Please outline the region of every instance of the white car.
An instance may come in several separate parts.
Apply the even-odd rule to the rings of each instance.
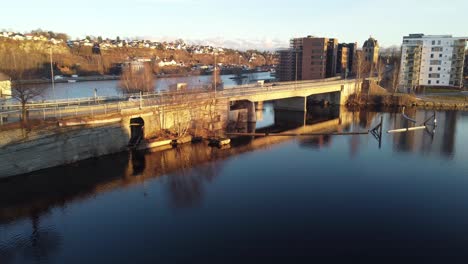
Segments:
[[[139,101],[139,97],[134,96],[130,96],[128,99],[129,102],[138,102]]]

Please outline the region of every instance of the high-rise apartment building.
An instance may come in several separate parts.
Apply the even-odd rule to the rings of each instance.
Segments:
[[[342,44],[339,44],[338,47],[337,58],[337,62],[336,73],[342,76],[344,76],[349,73],[348,63],[349,59],[349,50],[347,46]]]
[[[465,52],[464,73],[465,83],[467,83],[468,81],[468,50],[465,51]]]
[[[356,56],[357,47],[357,43],[342,43],[338,45],[337,60],[337,66],[336,71],[337,75],[344,76],[347,72],[349,76],[354,74],[354,63]]]
[[[284,50],[279,50],[277,51],[279,59],[279,63],[276,71],[276,75],[279,80],[284,81],[292,81],[296,80],[296,76],[299,72],[299,71],[295,69],[299,66],[296,62],[298,61],[299,54],[292,49],[282,49]],[[300,80],[300,76],[297,76],[297,79]]]
[[[278,76],[281,81],[303,80],[324,79],[322,78],[334,77],[336,74],[338,47],[338,40],[331,38],[320,38],[309,36],[304,38],[295,38],[290,41],[290,48],[287,50],[282,50],[278,51],[280,60]]]
[[[453,37],[450,35],[426,36],[423,34],[411,34],[403,38],[401,62],[399,77],[399,86],[401,90],[407,91],[422,86],[444,86],[461,87],[463,84],[463,72],[465,57],[465,50],[467,37]]]

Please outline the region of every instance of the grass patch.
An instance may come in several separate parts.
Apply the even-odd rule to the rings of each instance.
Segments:
[[[428,87],[423,90],[422,91],[426,93],[445,93],[454,92],[458,92],[462,91],[460,89],[450,88],[442,88],[432,87]]]
[[[468,102],[468,96],[461,94],[458,94],[454,95],[438,95],[426,96],[426,98],[438,101],[453,101],[464,102]]]

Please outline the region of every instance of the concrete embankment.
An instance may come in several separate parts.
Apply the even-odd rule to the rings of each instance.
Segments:
[[[195,135],[215,135],[226,128],[229,114],[229,102],[224,99],[206,99],[190,105],[184,104],[161,107],[152,107],[145,109],[126,109],[117,114],[96,116],[84,119],[74,118],[65,118],[36,126],[23,127],[19,126],[1,127],[0,136],[0,178],[21,174],[43,169],[76,162],[82,160],[125,151],[132,138],[138,139],[136,148],[147,148],[162,145],[169,145],[176,139],[175,144],[181,144],[191,140],[176,135],[188,135],[191,131]],[[173,135],[166,141],[160,136],[168,131]]]
[[[21,174],[45,168],[52,167],[75,162],[81,160],[100,156],[118,152],[125,150],[128,143],[129,136],[127,131],[123,130],[119,122],[113,124],[89,126],[84,129],[63,128],[45,129],[39,132],[30,134],[25,137],[23,129],[17,129],[9,131],[5,131],[0,134],[0,140],[4,143],[11,142],[0,149],[0,178],[17,174]]]

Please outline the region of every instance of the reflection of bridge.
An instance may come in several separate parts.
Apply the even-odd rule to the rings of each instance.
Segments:
[[[85,199],[96,194],[139,184],[146,180],[164,175],[170,175],[165,183],[172,206],[179,207],[190,206],[199,202],[203,193],[203,185],[212,180],[222,168],[222,161],[230,157],[244,153],[260,150],[289,140],[293,137],[268,137],[264,138],[243,138],[233,142],[233,147],[228,149],[221,149],[208,147],[204,144],[187,144],[174,149],[170,148],[152,153],[139,152],[130,154],[123,153],[97,160],[89,160],[81,162],[79,166],[64,166],[35,173],[34,177],[21,177],[13,178],[0,184],[0,224],[32,216],[34,214],[42,214],[57,206],[62,206],[67,203],[80,199]],[[340,130],[339,118],[335,118],[326,121],[304,127],[299,127],[288,132],[334,132]],[[307,137],[306,140],[320,137]]]
[[[283,108],[293,107],[293,110],[300,110],[305,109],[304,99],[299,99],[318,94],[335,94],[327,100],[339,104],[344,104],[349,94],[354,93],[355,80],[343,80],[335,78],[330,79],[292,82],[283,82],[268,84],[261,86],[256,85],[242,86],[225,89],[221,91],[210,91],[203,89],[196,89],[184,91],[161,92],[144,94],[140,99],[140,95],[134,95],[122,97],[103,97],[76,99],[74,100],[53,101],[38,103],[31,103],[27,105],[30,118],[43,119],[51,118],[80,117],[94,116],[96,115],[121,113],[125,111],[138,109],[143,110],[149,108],[171,106],[183,103],[194,103],[203,100],[216,99],[220,100],[260,102],[275,100],[289,100],[283,102]],[[0,117],[1,123],[18,121],[19,116],[21,112],[21,105],[17,104],[10,104],[8,105],[0,105]],[[134,98],[130,100],[129,97]]]

